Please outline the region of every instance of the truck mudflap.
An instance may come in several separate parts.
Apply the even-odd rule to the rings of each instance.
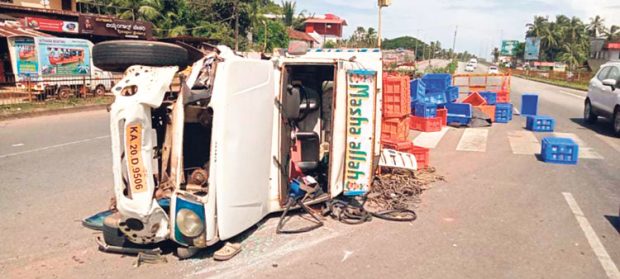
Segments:
[[[178,67],[158,67],[132,66],[125,73],[124,77],[112,90],[116,98],[111,107],[111,135],[113,159],[114,191],[118,210],[121,215],[119,226],[120,230],[134,243],[143,244],[159,242],[169,238],[169,218],[154,198],[155,185],[154,176],[157,172],[154,165],[155,132],[152,128],[151,109],[159,107],[163,101],[165,93],[169,89]]]

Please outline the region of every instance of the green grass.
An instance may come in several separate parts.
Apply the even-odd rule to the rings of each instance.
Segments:
[[[16,115],[43,111],[60,110],[70,108],[109,104],[113,102],[113,97],[109,96],[104,96],[102,97],[74,98],[70,98],[66,100],[55,100],[39,101],[16,104],[0,105],[0,116]]]
[[[588,90],[588,84],[586,83],[580,83],[557,80],[554,80],[537,77],[533,77],[520,75],[515,75],[515,76],[526,79],[545,83],[562,87],[579,90],[586,91]]]

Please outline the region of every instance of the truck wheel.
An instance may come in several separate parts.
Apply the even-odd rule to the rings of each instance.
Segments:
[[[106,87],[102,85],[98,85],[95,89],[94,91],[94,95],[97,96],[104,96],[106,91],[105,88]]]
[[[65,100],[69,98],[72,94],[72,92],[70,88],[68,87],[61,87],[58,91],[57,95],[58,99],[63,100]]]
[[[134,65],[155,66],[178,66],[182,68],[188,65],[188,54],[187,50],[177,45],[168,43],[148,41],[122,40],[97,43],[93,48],[93,62],[95,66],[105,71],[118,72],[123,72],[129,67]]]

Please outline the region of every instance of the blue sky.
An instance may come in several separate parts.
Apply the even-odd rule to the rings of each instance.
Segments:
[[[532,21],[534,14],[553,17],[558,14],[564,14],[568,16],[576,16],[587,22],[597,14],[605,17],[607,25],[615,24],[620,26],[620,0],[458,0],[433,0],[429,1],[413,0],[392,0],[392,6],[383,9],[383,36],[387,38],[409,35],[419,37],[425,41],[440,41],[443,48],[451,48],[455,29],[458,24],[458,33],[456,43],[457,51],[468,51],[475,54],[488,57],[493,47],[499,46],[501,39],[523,40],[527,23]],[[349,25],[345,28],[345,35],[350,35],[357,26],[377,27],[377,0],[297,0],[297,9],[316,14],[333,13],[347,20]]]

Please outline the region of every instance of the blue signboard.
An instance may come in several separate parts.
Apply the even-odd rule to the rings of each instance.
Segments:
[[[541,39],[537,37],[527,37],[525,41],[525,50],[524,59],[527,60],[539,60]]]

